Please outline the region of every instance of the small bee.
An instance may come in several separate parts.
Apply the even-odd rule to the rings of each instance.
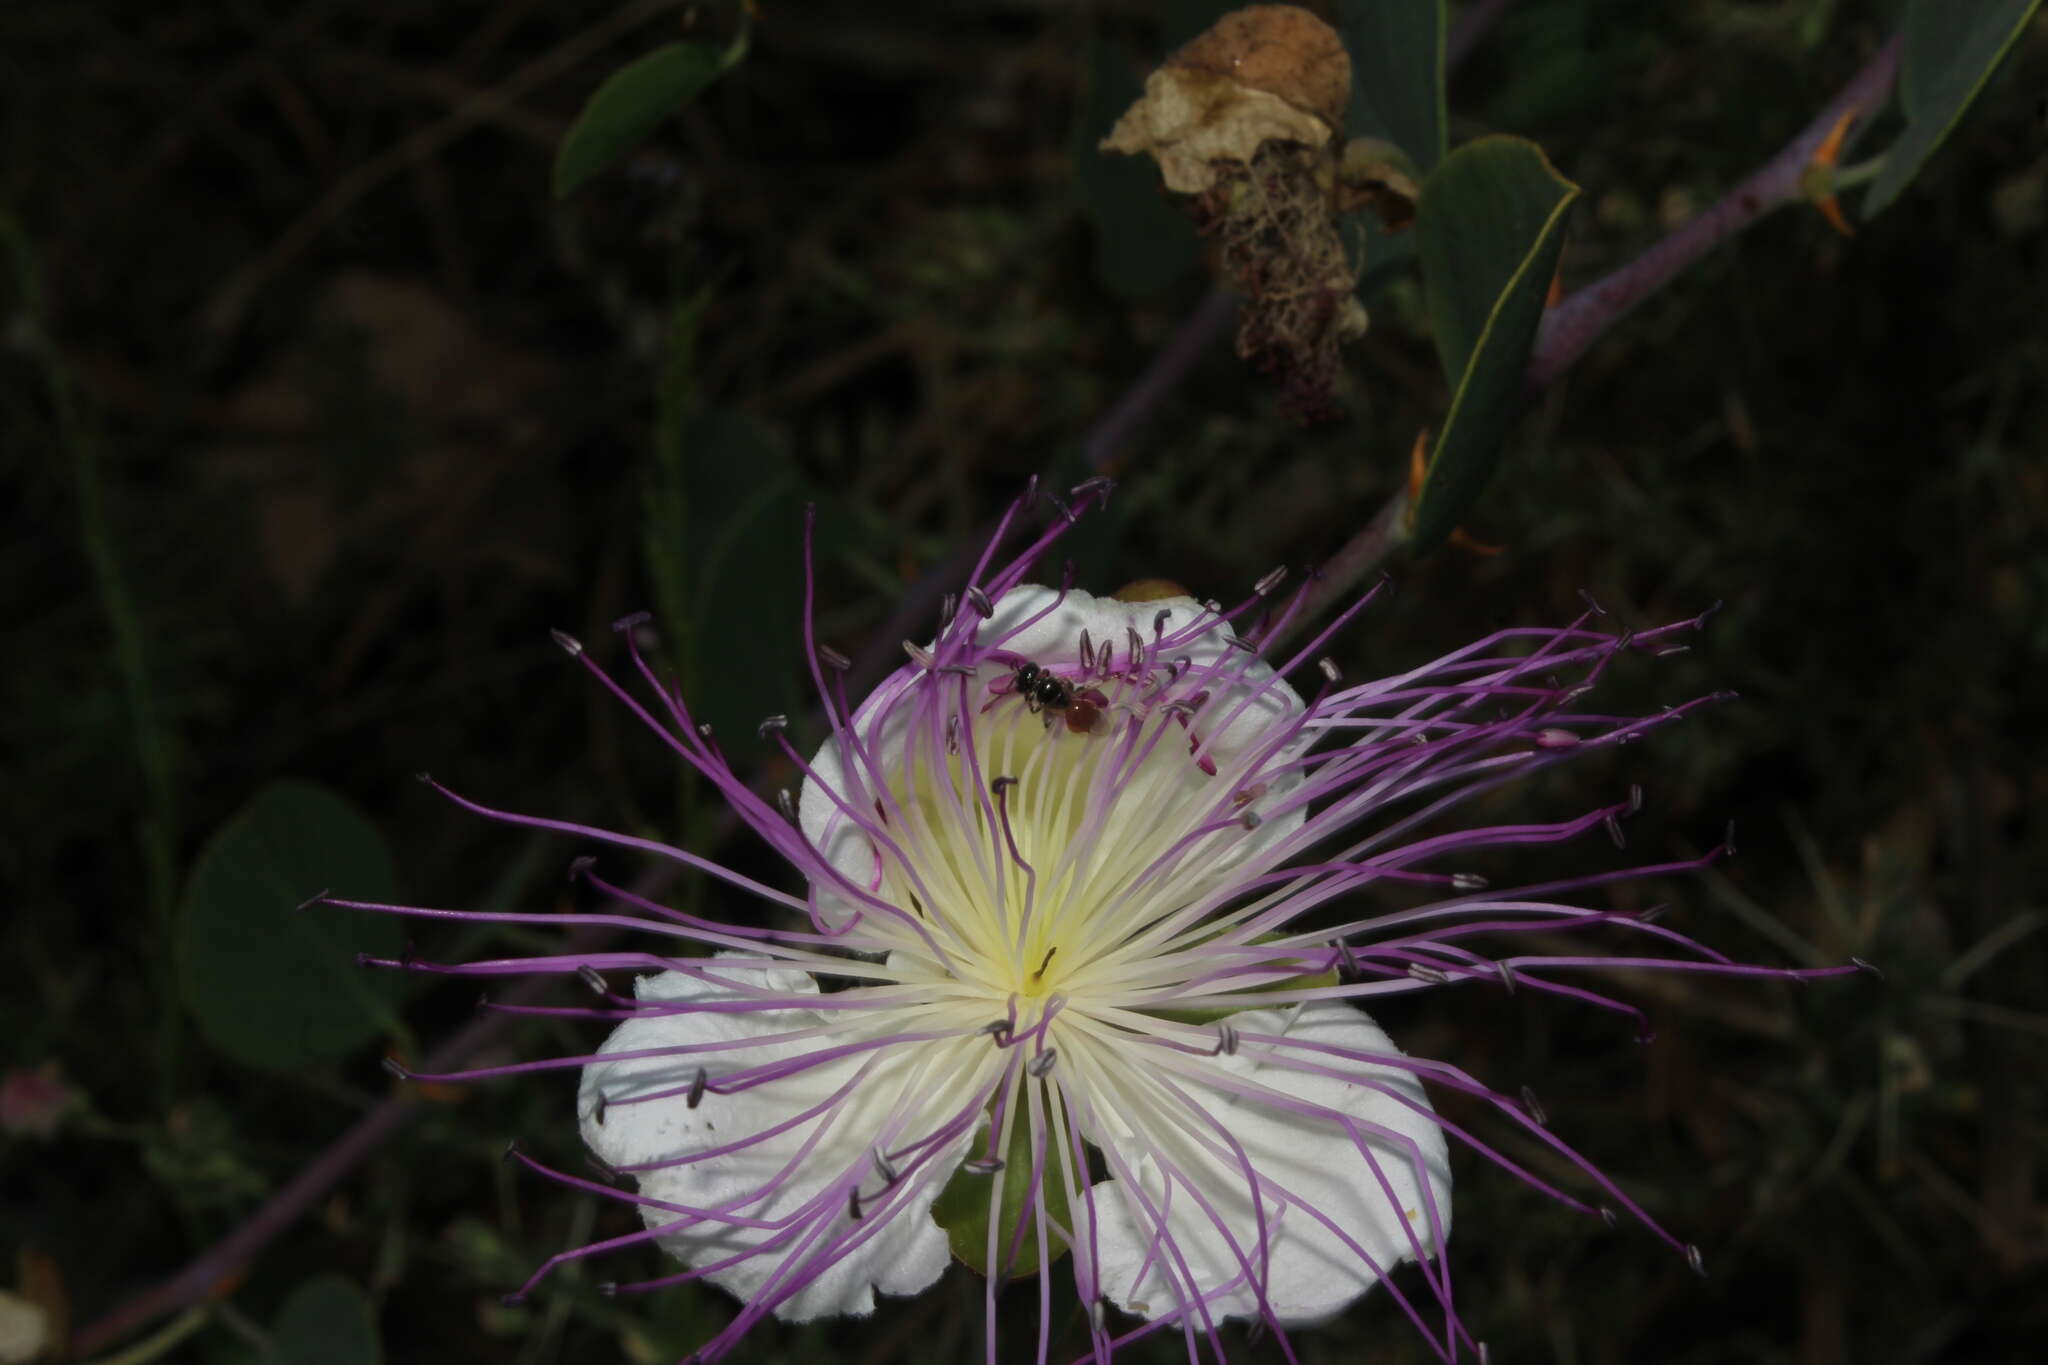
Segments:
[[[1073,683],[1028,660],[1018,666],[1012,680],[1012,692],[1022,697],[1030,711],[1047,713],[1047,724],[1055,714],[1063,718],[1070,732],[1080,734],[1091,733],[1097,728],[1102,707],[1107,705],[1107,698],[1093,688],[1077,689]]]

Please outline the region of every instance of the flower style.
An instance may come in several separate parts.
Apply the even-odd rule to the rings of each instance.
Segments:
[[[657,704],[642,702],[565,635],[559,641],[803,876],[802,896],[649,840],[457,802],[481,815],[673,860],[780,912],[777,926],[685,914],[602,877],[586,857],[575,872],[614,907],[599,915],[492,914],[335,902],[420,916],[613,925],[649,936],[654,947],[416,969],[475,975],[579,972],[603,997],[598,1007],[564,1011],[617,1025],[598,1052],[432,1079],[581,1068],[578,1114],[588,1147],[633,1189],[526,1165],[638,1208],[645,1228],[553,1258],[525,1288],[561,1262],[653,1241],[685,1267],[624,1291],[709,1279],[745,1305],[692,1360],[722,1359],[759,1319],[871,1313],[877,1294],[918,1294],[957,1256],[986,1273],[987,1358],[995,1360],[997,1291],[1064,1255],[1086,1316],[1090,1360],[1158,1329],[1180,1332],[1192,1360],[1228,1318],[1250,1319],[1274,1335],[1330,1317],[1379,1282],[1444,1359],[1479,1348],[1458,1315],[1442,1254],[1452,1225],[1447,1137],[1577,1210],[1616,1205],[1698,1260],[1545,1126],[1542,1114],[1446,1063],[1406,1056],[1359,1007],[1371,997],[1465,986],[1539,991],[1633,1014],[1627,1005],[1552,977],[1598,965],[1779,977],[1822,974],[1741,965],[1647,919],[1562,900],[1606,881],[1697,865],[1669,864],[1497,892],[1456,864],[1477,850],[1615,831],[1634,799],[1559,823],[1450,827],[1452,808],[1582,749],[1625,743],[1687,715],[1699,701],[1642,720],[1591,713],[1578,703],[1612,659],[1662,647],[1700,622],[1620,636],[1591,625],[1505,630],[1416,670],[1349,686],[1320,651],[1372,594],[1291,655],[1266,657],[1305,599],[1274,600],[1272,578],[1235,609],[1142,590],[1129,601],[1024,581],[1076,510],[999,569],[996,550],[1028,505],[1020,499],[943,617],[938,636],[853,707],[840,658],[805,629],[810,668],[832,734],[807,760],[773,717],[761,727],[803,774],[800,795],[764,801],[639,651],[636,617],[621,623],[630,660]],[[1487,1102],[1512,1128],[1576,1166],[1600,1196],[1582,1201],[1434,1111],[1423,1082]],[[1484,951],[1503,934],[1602,928],[1633,935],[1661,955]],[[1039,1360],[1053,1337],[1049,1275],[1037,1275]],[[1408,1260],[1420,1263],[1418,1289],[1388,1279]],[[1107,493],[1095,483],[1074,491],[1078,509]],[[1365,909],[1361,893],[1415,903]],[[607,975],[634,972],[630,997]]]

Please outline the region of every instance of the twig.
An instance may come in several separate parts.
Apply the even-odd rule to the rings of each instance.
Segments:
[[[1801,179],[1816,151],[1846,112],[1867,118],[1887,97],[1897,72],[1901,40],[1895,35],[1796,138],[1722,199],[1626,265],[1566,298],[1543,317],[1525,381],[1531,391],[1549,386],[1598,337],[1636,305],[1723,242],[1751,225],[1769,211],[1804,198]]]
[[[1550,385],[1603,333],[1637,304],[1728,238],[1744,230],[1772,209],[1803,199],[1802,177],[1816,150],[1847,111],[1866,118],[1886,99],[1897,72],[1900,41],[1896,36],[1887,42],[1800,134],[1726,196],[1628,264],[1568,297],[1543,317],[1527,370],[1525,388],[1532,393]],[[1275,642],[1312,621],[1355,588],[1364,576],[1398,549],[1404,538],[1400,524],[1408,505],[1405,490],[1395,496],[1333,556],[1307,592],[1307,600],[1291,628],[1275,636]]]
[[[641,0],[612,14],[518,69],[500,85],[477,93],[444,118],[413,133],[341,176],[260,255],[219,287],[199,314],[203,331],[217,339],[234,332],[252,300],[331,223],[366,194],[415,161],[434,154],[482,123],[506,118],[510,103],[567,71],[654,16],[676,8],[680,0]]]

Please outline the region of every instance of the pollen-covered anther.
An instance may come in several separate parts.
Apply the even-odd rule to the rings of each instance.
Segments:
[[[1285,565],[1275,567],[1258,579],[1253,588],[1254,595],[1261,597],[1268,596],[1284,582],[1289,572]]]
[[[585,963],[578,967],[576,973],[579,980],[594,993],[600,996],[609,995],[609,987],[602,974],[592,965]]]
[[[1026,1064],[1025,1070],[1032,1079],[1043,1079],[1054,1070],[1058,1058],[1057,1049],[1048,1048],[1033,1056]]]
[[[766,739],[770,734],[787,730],[789,723],[788,715],[778,713],[767,716],[757,725],[757,738]]]
[[[580,641],[565,631],[558,629],[551,629],[550,634],[554,642],[568,654],[572,657],[580,656],[584,651],[584,647]]]
[[[695,1109],[700,1105],[709,1085],[709,1074],[705,1068],[699,1067],[694,1073],[687,1092],[686,1103],[688,1108]]]
[[[1332,684],[1341,681],[1342,675],[1341,670],[1334,660],[1326,655],[1318,659],[1318,668],[1327,681]]]
[[[935,658],[929,650],[906,638],[901,643],[904,652],[916,665],[928,671],[935,667]]]

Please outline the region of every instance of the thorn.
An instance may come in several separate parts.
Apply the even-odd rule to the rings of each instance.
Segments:
[[[572,657],[580,656],[584,651],[584,646],[574,637],[559,629],[551,629],[550,634],[556,644]]]

